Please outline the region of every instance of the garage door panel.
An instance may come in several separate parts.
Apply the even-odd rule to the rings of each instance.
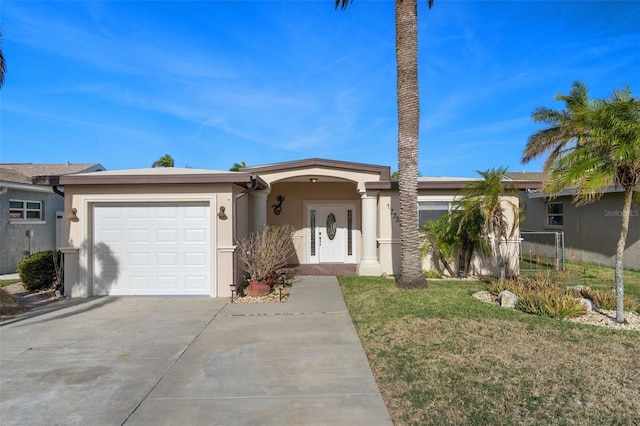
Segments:
[[[122,235],[123,237],[122,231],[118,229],[104,229],[102,232],[102,242],[108,244],[106,245],[113,244],[120,244],[122,240]]]
[[[168,206],[158,211],[157,218],[160,219],[170,219],[174,220],[179,218],[179,209],[176,207],[168,207]]]
[[[178,234],[178,230],[172,229],[161,229],[156,231],[156,241],[159,243],[175,243],[179,242]]]
[[[150,257],[148,253],[134,253],[130,255],[129,260],[129,266],[135,267],[136,266],[150,267],[150,261],[149,257]]]
[[[177,253],[156,253],[156,263],[158,267],[174,267],[179,266]]]
[[[202,206],[189,206],[184,210],[185,214],[185,219],[203,219],[207,217],[208,215],[208,208],[206,208]]]
[[[148,276],[129,276],[126,281],[128,284],[126,287],[130,290],[149,290],[151,286],[150,279]],[[123,293],[125,295],[129,293]]]
[[[128,219],[133,220],[148,220],[152,219],[152,211],[148,207],[144,206],[130,206],[127,210],[126,215]]]
[[[146,205],[105,205],[94,207],[94,294],[129,295],[177,295],[181,294],[210,295],[210,218],[208,205],[195,205],[191,204],[175,205],[152,204]]]
[[[176,276],[158,276],[158,287],[165,290],[174,290],[178,288],[178,277]]]
[[[201,267],[205,265],[206,265],[206,257],[205,253],[186,253],[184,256],[184,262],[185,266],[190,267],[196,266]]]
[[[190,276],[192,277],[188,277],[185,281],[185,288],[191,290],[196,290],[200,288],[204,285],[205,285],[205,277],[196,277]]]
[[[184,232],[184,241],[187,242],[206,242],[207,236],[205,230],[201,229],[186,229]]]
[[[149,230],[147,229],[132,229],[130,230],[129,230],[127,235],[128,235],[127,241],[131,243],[133,243],[140,242],[145,243],[149,242],[150,236]]]

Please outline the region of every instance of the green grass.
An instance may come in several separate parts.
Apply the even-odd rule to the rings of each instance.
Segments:
[[[6,280],[0,280],[0,288],[3,287],[19,282],[20,282],[20,279],[8,279]]]
[[[528,315],[482,302],[471,297],[475,291],[487,288],[487,284],[477,281],[429,281],[429,288],[422,290],[398,290],[393,280],[365,277],[339,277],[346,302],[395,425],[483,424],[506,425],[531,424],[635,424],[640,422],[640,332],[618,331]]]

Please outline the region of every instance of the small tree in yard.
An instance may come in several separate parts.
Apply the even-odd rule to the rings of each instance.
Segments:
[[[470,182],[462,191],[459,205],[462,224],[469,221],[476,222],[480,219],[484,223],[484,227],[490,239],[491,252],[498,264],[499,277],[504,279],[507,274],[507,263],[503,257],[502,247],[507,245],[508,239],[515,234],[518,222],[523,219],[519,206],[504,198],[508,194],[517,194],[517,190],[512,183],[505,181],[506,168],[493,168],[486,171],[478,171],[482,179]],[[514,219],[511,224],[509,216]]]
[[[527,162],[545,153],[550,152],[543,168],[550,176],[544,188],[554,196],[567,188],[575,191],[573,198],[577,205],[588,204],[600,198],[609,185],[624,190],[620,233],[615,254],[616,322],[624,323],[624,271],[623,262],[633,199],[640,195],[640,97],[633,97],[628,87],[615,91],[609,99],[589,99],[587,87],[584,83],[574,82],[569,95],[557,95],[555,99],[566,103],[562,111],[540,106],[532,114],[533,120],[548,126],[531,135],[523,153],[523,162]]]
[[[253,296],[268,294],[277,278],[277,270],[287,265],[288,260],[295,252],[291,236],[293,229],[292,225],[286,224],[281,226],[266,225],[261,231],[249,234],[243,238],[239,245],[239,253],[240,259],[249,275],[248,295]]]
[[[469,212],[463,210],[458,201],[454,210],[434,221],[430,221],[425,224],[422,231],[424,241],[420,254],[424,255],[427,251],[432,250],[436,267],[440,261],[452,278],[456,276],[450,264],[453,260],[456,249],[460,250],[460,262],[458,266],[459,273],[463,276],[468,276],[473,255],[478,249],[484,254],[490,254],[489,240],[484,233],[484,219],[480,210],[476,208]]]
[[[434,263],[437,269],[441,262],[451,277],[455,277],[456,275],[450,265],[451,258],[453,257],[454,249],[459,242],[455,226],[450,219],[450,215],[443,215],[437,220],[429,221],[423,225],[422,234],[424,239],[421,248],[421,255],[423,256],[430,251],[432,254]]]

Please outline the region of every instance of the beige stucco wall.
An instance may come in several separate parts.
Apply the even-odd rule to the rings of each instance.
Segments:
[[[400,273],[400,230],[399,223],[400,217],[399,196],[397,191],[387,190],[381,190],[378,196],[378,255],[383,274],[390,275],[395,275]]]
[[[309,182],[276,182],[271,185],[271,191],[267,198],[267,224],[282,225],[287,223],[293,226],[294,230],[293,240],[296,253],[290,260],[290,264],[302,264],[307,263],[308,255],[307,250],[309,245],[308,240],[308,230],[306,212],[308,204],[353,204],[355,209],[354,216],[354,238],[356,257],[356,262],[361,252],[361,238],[360,227],[361,219],[360,198],[354,182],[330,182],[324,183],[320,182],[313,184]],[[278,203],[277,198],[278,194],[285,197],[280,215],[274,213],[273,205]]]
[[[365,182],[379,181],[380,177],[378,173],[371,172],[355,171],[334,168],[312,167],[302,169],[284,170],[273,172],[261,172],[259,176],[269,184],[285,181],[289,179],[296,179],[306,181],[301,183],[311,184],[307,179],[313,177],[319,180],[315,185],[323,184],[323,177],[331,181],[340,180],[347,182],[354,182],[358,191],[364,191],[365,187]]]
[[[73,208],[77,209],[78,222],[66,220],[65,231],[68,247],[77,248],[77,264],[65,264],[65,275],[73,278],[65,281],[65,293],[73,297],[84,297],[91,296],[93,287],[92,254],[92,208],[95,203],[172,202],[208,202],[210,207],[211,270],[211,297],[227,297],[231,294],[229,285],[233,282],[233,253],[235,248],[233,238],[233,196],[237,191],[232,184],[156,185],[67,185],[65,189],[65,214]],[[220,206],[225,206],[227,220],[220,219],[217,214]],[[67,275],[67,269],[75,266],[76,270],[70,270]]]
[[[391,190],[380,191],[378,206],[378,253],[383,273],[391,275],[400,274],[400,215],[399,192]],[[473,276],[498,276],[498,263],[493,258],[476,255],[472,260],[470,271]],[[508,268],[512,271],[518,271],[518,250],[517,238],[518,232],[516,223],[516,230],[513,238],[507,243],[502,245],[502,251],[504,259],[509,261]],[[418,202],[431,201],[437,201],[450,202],[455,198],[457,191],[449,190],[432,190],[420,190],[418,196]],[[444,271],[437,269],[430,254],[423,257],[422,265],[424,270],[438,270],[438,272],[446,274],[446,270]],[[503,208],[508,209],[508,202],[518,204],[518,196],[504,197]],[[458,253],[456,253],[451,266],[456,272],[458,267]],[[509,213],[508,218],[510,225],[514,220],[513,215]]]
[[[235,212],[237,239],[236,243],[239,243],[244,236],[251,231],[251,199],[249,193],[241,194],[239,189],[234,188],[236,192],[234,196],[236,200]],[[241,284],[245,279],[245,275],[242,264],[239,257],[236,252],[235,263],[231,263],[236,270],[236,280],[235,284]]]
[[[591,263],[614,267],[616,246],[620,236],[621,228],[621,215],[623,203],[623,193],[605,193],[601,199],[585,206],[576,206],[568,195],[553,199],[552,202],[563,202],[564,222],[562,227],[546,227],[546,198],[528,198],[526,222],[520,227],[524,230],[547,231],[563,231],[565,235],[565,250],[566,262]],[[626,269],[640,270],[640,201],[632,205],[623,264]]]

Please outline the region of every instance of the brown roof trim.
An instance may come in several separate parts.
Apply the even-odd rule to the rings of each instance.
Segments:
[[[220,173],[153,175],[124,174],[108,175],[92,174],[94,173],[59,176],[42,176],[38,178],[46,179],[48,185],[126,185],[149,184],[210,184],[229,183],[244,186],[251,183],[254,178],[257,182],[257,189],[265,189],[268,185],[264,180],[250,173],[242,172],[231,172],[227,173]]]
[[[418,181],[418,190],[439,189],[452,189],[459,190],[465,187],[470,181]],[[384,182],[366,182],[364,187],[368,190],[398,190],[399,186],[398,181],[386,181]]]
[[[544,186],[544,182],[541,180],[529,180],[519,181],[515,180],[510,182],[518,189],[524,190],[527,189],[532,189],[541,190]]]
[[[318,167],[349,170],[360,172],[376,173],[380,175],[380,179],[384,181],[390,179],[390,167],[377,165],[316,158],[290,161],[265,165],[251,166],[240,169],[242,171],[249,171],[255,173],[261,173],[276,172],[286,170],[292,170],[313,167]]]
[[[418,181],[418,190],[441,189],[448,189],[461,190],[471,181],[467,180],[459,181]],[[398,181],[381,181],[379,182],[366,182],[364,187],[368,190],[398,190],[399,188]],[[507,184],[512,185],[517,189],[540,189],[544,186],[542,181],[509,181],[504,183]]]

